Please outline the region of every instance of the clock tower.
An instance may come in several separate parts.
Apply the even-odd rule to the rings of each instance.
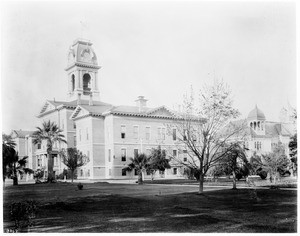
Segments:
[[[92,43],[88,40],[82,39],[76,39],[70,47],[68,54],[68,65],[66,69],[68,80],[68,101],[78,100],[82,99],[84,100],[88,100],[92,98],[94,100],[100,100],[98,84],[98,71],[101,67],[98,64],[96,55],[92,47]]]

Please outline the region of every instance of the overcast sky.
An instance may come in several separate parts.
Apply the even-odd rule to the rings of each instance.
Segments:
[[[242,114],[241,118],[246,117],[256,104],[265,114],[267,120],[278,120],[280,109],[288,103],[296,107],[296,21],[295,4],[290,2],[203,2],[197,1],[183,2],[144,2],[123,1],[119,2],[43,2],[36,1],[7,3],[2,9],[1,46],[2,127],[4,132],[8,133],[13,129],[33,130],[37,123],[37,116],[46,99],[65,100],[67,95],[67,79],[65,70],[67,63],[68,48],[76,38],[82,37],[91,40],[101,66],[99,80],[101,100],[116,105],[134,105],[134,100],[140,95],[147,97],[149,107],[165,105],[171,108],[182,101],[183,94],[192,86],[196,92],[206,83],[213,83],[214,79],[222,79],[231,87],[234,98],[234,104]]]

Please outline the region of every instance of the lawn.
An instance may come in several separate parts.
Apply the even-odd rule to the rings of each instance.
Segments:
[[[197,186],[155,185],[146,184],[141,186],[129,184],[110,184],[104,183],[84,184],[84,190],[77,190],[76,184],[66,183],[49,184],[11,186],[4,188],[4,227],[9,228],[12,224],[9,219],[9,206],[13,201],[32,200],[37,201],[39,210],[33,222],[34,226],[30,228],[30,232],[155,232],[248,232],[297,232],[297,192],[293,190],[267,189],[246,189],[232,190],[224,187],[220,188],[206,187],[205,195],[197,195]]]

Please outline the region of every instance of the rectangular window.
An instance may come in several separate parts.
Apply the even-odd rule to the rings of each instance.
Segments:
[[[76,136],[74,136],[74,144],[75,148],[77,144],[76,141]]]
[[[174,127],[173,132],[173,141],[176,141],[176,137],[177,139],[176,134],[176,129]]]
[[[37,162],[38,167],[42,166],[42,161],[39,157],[37,161],[38,163]]]
[[[37,149],[41,149],[41,143],[38,143],[37,145]]]
[[[173,157],[177,157],[177,150],[173,150]]]
[[[134,170],[134,174],[135,176],[138,175],[138,172],[135,168]]]
[[[146,127],[146,140],[150,140],[150,127]]]
[[[165,128],[162,128],[162,132],[161,137],[162,140],[165,140]]]
[[[134,139],[138,139],[138,128],[140,127],[136,126],[133,126],[133,133]]]
[[[121,138],[124,139],[125,139],[126,130],[126,126],[125,125],[121,125]]]
[[[177,175],[177,168],[173,168],[173,174],[176,175]]]
[[[90,177],[90,169],[88,169],[87,173],[87,177]]]
[[[135,158],[138,154],[138,149],[134,149],[134,156]]]
[[[88,128],[86,128],[86,140],[89,140]]]
[[[56,156],[54,156],[54,166],[58,166],[58,157]]]
[[[73,122],[73,128],[76,129],[76,124],[77,123]]]
[[[161,139],[161,128],[158,128],[158,139]]]
[[[124,169],[122,169],[122,176],[126,176],[127,171]]]
[[[126,150],[127,149],[123,148],[121,150],[121,159],[122,161],[126,161]]]
[[[187,141],[187,130],[184,130],[183,136],[183,140],[186,141]]]
[[[109,149],[108,152],[108,161],[111,162],[111,149]]]
[[[148,168],[146,171],[146,175],[150,175],[151,173],[151,172]]]
[[[187,162],[187,150],[183,150],[183,154],[184,156],[183,161],[186,162]]]

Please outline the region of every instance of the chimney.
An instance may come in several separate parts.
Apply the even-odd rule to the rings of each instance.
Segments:
[[[135,100],[136,104],[136,105],[139,109],[139,112],[143,112],[147,106],[147,101],[149,101],[145,99],[144,96],[139,96],[137,100]]]
[[[81,103],[81,94],[79,92],[77,100],[77,105],[80,105]]]
[[[93,106],[93,102],[92,93],[90,93],[89,100],[89,106]]]

